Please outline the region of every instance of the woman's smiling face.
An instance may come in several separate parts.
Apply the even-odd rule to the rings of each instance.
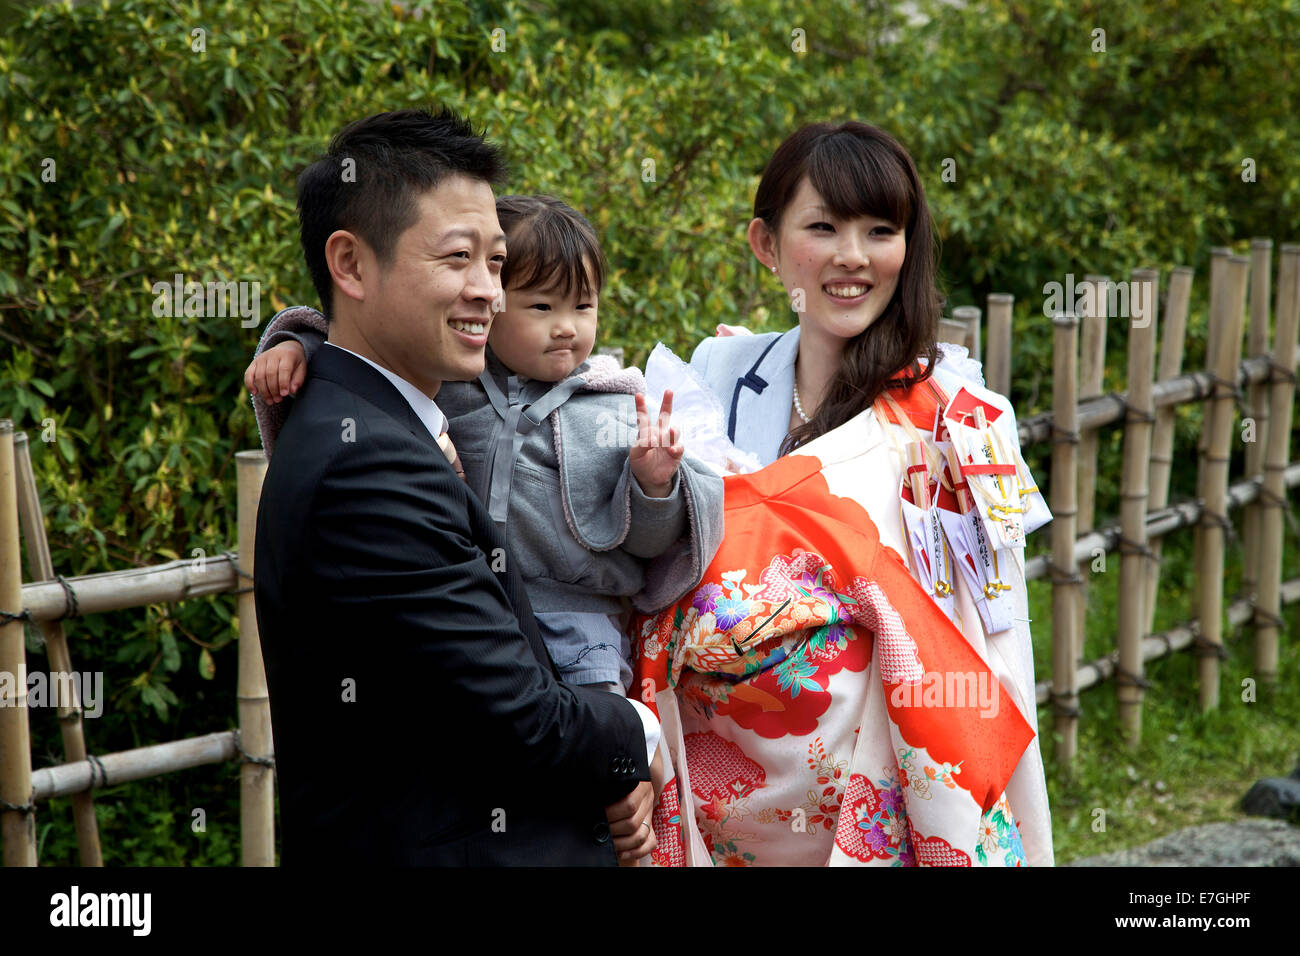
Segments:
[[[847,341],[865,330],[884,312],[894,294],[906,253],[906,240],[902,225],[872,215],[843,219],[833,214],[805,175],[783,213],[775,237],[760,218],[750,222],[749,239],[757,257],[768,267],[774,266],[806,334],[810,329]]]

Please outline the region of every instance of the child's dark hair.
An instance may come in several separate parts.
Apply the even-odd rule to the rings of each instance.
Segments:
[[[606,263],[594,230],[588,220],[567,204],[553,197],[513,195],[497,198],[497,213],[500,224],[507,237],[507,257],[502,273],[502,288],[538,288],[555,291],[566,298],[575,288],[580,299],[600,293],[605,279]]]
[[[300,235],[307,266],[327,318],[331,316],[332,279],[325,259],[325,243],[332,233],[343,228],[356,233],[372,248],[382,265],[390,264],[398,238],[418,219],[417,197],[438,185],[449,175],[460,174],[496,185],[506,177],[506,164],[499,149],[488,142],[454,111],[444,108],[436,114],[417,108],[377,114],[351,123],[332,139],[326,155],[305,169],[296,180]]]

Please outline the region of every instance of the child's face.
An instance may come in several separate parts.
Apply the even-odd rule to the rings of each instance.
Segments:
[[[598,296],[593,292],[582,298],[574,288],[567,297],[555,291],[532,288],[510,288],[505,291],[505,308],[494,317],[489,332],[488,343],[497,357],[515,374],[531,379],[550,382],[560,381],[587,359],[593,347],[597,323]]]

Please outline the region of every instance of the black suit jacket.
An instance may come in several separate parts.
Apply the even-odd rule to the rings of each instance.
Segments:
[[[603,809],[649,778],[642,725],[631,703],[615,695],[563,685],[538,634],[523,585],[485,508],[457,476],[402,394],[379,372],[352,354],[327,346],[318,351],[279,438],[265,478],[256,528],[255,599],[269,689],[281,809],[283,865],[617,864]]]

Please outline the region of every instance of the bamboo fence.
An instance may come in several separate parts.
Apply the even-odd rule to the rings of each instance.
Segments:
[[[1291,521],[1286,494],[1300,483],[1300,462],[1289,461],[1300,319],[1300,245],[1281,245],[1270,348],[1268,305],[1272,242],[1256,239],[1248,259],[1217,249],[1212,259],[1207,364],[1204,371],[1180,373],[1192,280],[1191,269],[1172,271],[1156,381],[1157,274],[1139,269],[1132,278],[1154,292],[1134,313],[1128,331],[1128,388],[1122,393],[1102,391],[1107,319],[1104,295],[1095,295],[1099,313],[1082,316],[1082,368],[1080,361],[1080,316],[1055,317],[1053,412],[1019,420],[1021,446],[1053,442],[1050,505],[1054,516],[1051,553],[1026,560],[1026,580],[1052,577],[1052,677],[1037,684],[1037,703],[1053,707],[1058,755],[1067,766],[1077,750],[1080,692],[1114,678],[1128,744],[1139,739],[1145,663],[1190,647],[1199,654],[1199,700],[1204,710],[1217,705],[1224,616],[1230,627],[1255,626],[1255,675],[1264,683],[1276,681],[1282,605],[1300,601],[1300,579],[1282,580],[1283,520]],[[0,831],[5,865],[36,865],[35,817],[41,800],[72,797],[82,865],[101,864],[92,790],[213,763],[241,761],[241,853],[244,866],[274,865],[273,752],[268,698],[251,591],[256,509],[266,465],[261,451],[238,454],[238,553],[63,579],[54,575],[25,438],[0,419],[0,673],[13,674],[12,688],[27,687],[23,621],[41,626],[52,669],[73,669],[61,623],[65,618],[227,593],[239,595],[240,642],[236,691],[239,729],[100,755],[89,752],[77,700],[58,710],[66,763],[32,771],[27,708],[0,696]],[[1199,617],[1157,635],[1151,631],[1161,537],[1181,527],[1194,529]],[[1084,580],[1094,554],[1121,554],[1121,574],[1140,585],[1120,589],[1120,625],[1113,653],[1093,661],[1082,659]],[[1168,503],[1175,408],[1205,402],[1197,500]],[[1094,528],[1096,439],[1099,429],[1122,420],[1125,432],[1120,520]],[[1011,379],[1011,296],[990,295],[987,370],[1004,389]],[[1228,514],[1245,508],[1243,549],[1249,560],[1242,593],[1223,608],[1224,546],[1233,533]],[[1258,448],[1246,447],[1244,479],[1228,485],[1235,399],[1241,390]],[[980,309],[967,306],[942,323],[940,335],[981,355]],[[1251,297],[1247,357],[1240,359],[1247,289]],[[28,544],[30,582],[22,583],[20,531]],[[1087,276],[1099,290],[1108,287],[1104,277]]]
[[[91,794],[94,789],[229,760],[241,760],[241,858],[244,866],[274,866],[273,763],[269,705],[251,588],[256,512],[267,461],[260,450],[237,454],[238,553],[65,579],[55,577],[49,562],[49,550],[24,434],[15,442],[11,421],[0,419],[0,622],[0,673],[16,674],[15,687],[26,690],[23,619],[41,626],[52,671],[71,674],[73,668],[60,620],[71,617],[178,601],[211,594],[237,593],[239,602],[239,651],[237,679],[238,729],[102,755],[88,754],[77,700],[58,708],[67,763],[32,771],[27,706],[0,706],[0,820],[3,824],[5,865],[36,865],[35,818],[38,802],[65,795],[72,799],[82,866],[103,865]],[[23,585],[19,568],[19,507],[33,581]]]

